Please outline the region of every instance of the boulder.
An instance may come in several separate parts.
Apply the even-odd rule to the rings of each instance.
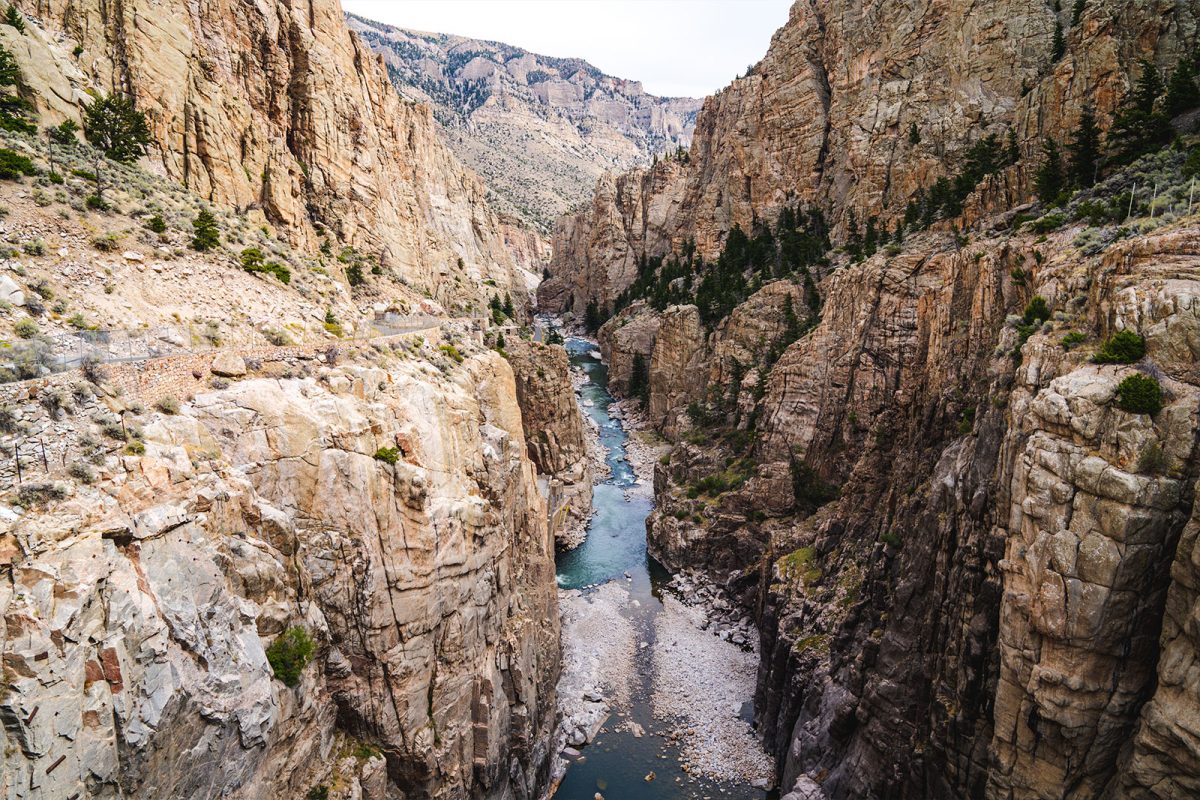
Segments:
[[[212,372],[216,375],[226,377],[241,377],[246,375],[247,370],[245,360],[240,356],[234,353],[224,352],[217,355],[214,359],[210,367]]]

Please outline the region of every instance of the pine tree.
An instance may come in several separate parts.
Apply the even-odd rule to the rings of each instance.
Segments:
[[[1037,171],[1035,178],[1035,187],[1038,195],[1042,202],[1048,204],[1053,203],[1063,189],[1064,179],[1062,163],[1058,145],[1053,138],[1046,138],[1043,144],[1043,160]]]
[[[1084,188],[1094,185],[1098,176],[1100,156],[1100,131],[1096,123],[1093,108],[1089,105],[1085,105],[1077,128],[1067,148],[1069,156],[1069,175],[1072,186]]]
[[[502,309],[505,315],[511,319],[515,319],[515,310],[513,302],[509,293],[506,292]]]
[[[149,129],[144,114],[136,110],[131,99],[123,95],[115,94],[99,98],[84,108],[84,131],[86,139],[109,158],[124,163],[131,163],[144,154],[151,140]]]
[[[1171,117],[1175,117],[1200,105],[1200,92],[1195,81],[1195,68],[1191,60],[1185,57],[1180,59],[1170,78],[1164,103],[1164,112]]]
[[[1153,113],[1155,102],[1162,93],[1164,88],[1159,72],[1155,64],[1145,59],[1140,60],[1141,74],[1134,92],[1134,103],[1137,110],[1147,114]]]
[[[30,103],[15,92],[9,92],[6,88],[19,86],[22,78],[19,67],[11,52],[4,47],[0,47],[0,127],[6,130],[32,133],[36,133],[36,126],[27,119],[32,109]]]
[[[846,250],[856,262],[862,258],[862,241],[856,214],[854,210],[850,208],[847,229],[847,237]]]
[[[1063,29],[1061,23],[1056,20],[1052,43],[1052,62],[1058,62],[1065,55],[1066,49],[1066,44]]]
[[[584,318],[584,325],[586,330],[590,332],[594,332],[599,329],[603,322],[597,302],[591,299],[586,306]]]
[[[1169,117],[1165,114],[1154,110],[1156,100],[1164,89],[1156,67],[1144,59],[1141,63],[1141,75],[1126,105],[1116,116],[1108,134],[1108,143],[1113,152],[1113,160],[1117,163],[1126,164],[1169,143],[1173,136]]]
[[[783,316],[785,327],[783,335],[783,344],[784,348],[799,339],[803,330],[799,319],[794,309],[792,296],[789,294],[785,296],[783,308]]]
[[[1072,26],[1077,26],[1080,22],[1084,10],[1086,5],[1086,0],[1075,0],[1072,12]]]
[[[202,209],[192,223],[194,231],[192,246],[197,251],[207,251],[219,245],[219,229],[213,216],[207,209]]]
[[[25,31],[25,22],[23,17],[13,4],[8,4],[4,17],[4,22],[23,34]]]
[[[631,371],[628,387],[628,394],[632,397],[638,398],[644,403],[648,402],[650,389],[648,368],[644,353],[635,353],[632,360]]]
[[[1021,150],[1015,132],[1011,129],[1008,130],[1004,161],[1008,165],[1013,165],[1018,163],[1021,158]]]
[[[909,144],[914,146],[920,143],[921,137],[919,130],[916,123],[911,122],[908,137]]]

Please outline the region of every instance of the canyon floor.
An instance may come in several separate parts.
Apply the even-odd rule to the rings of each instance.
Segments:
[[[598,794],[608,797],[703,797],[715,794],[748,799],[766,797],[773,766],[750,726],[758,641],[738,626],[716,625],[704,599],[720,602],[711,591],[693,584],[695,577],[671,576],[647,556],[644,521],[653,504],[650,473],[663,448],[643,431],[634,405],[614,402],[605,389],[607,371],[585,339],[568,341],[573,368],[586,379],[577,380],[578,398],[606,461],[595,472],[604,476],[594,489],[595,512],[582,545],[559,553],[557,563],[563,631],[563,676],[559,685],[561,724],[558,744],[565,749],[556,798],[591,800]]]

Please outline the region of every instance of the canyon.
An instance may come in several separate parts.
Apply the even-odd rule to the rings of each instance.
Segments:
[[[552,59],[497,43],[392,28],[344,13],[334,0],[264,4],[18,0],[0,37],[21,78],[14,84],[37,136],[4,117],[0,273],[0,709],[4,798],[205,797],[583,799],[603,797],[1134,799],[1194,797],[1200,790],[1200,544],[1200,227],[1196,213],[1199,6],[1190,0],[880,4],[801,0],[748,73],[703,101],[655,98],[576,59]],[[75,132],[107,93],[126,94],[147,122],[145,155],[108,160]],[[529,137],[565,153],[512,160]]]
[[[692,98],[659,98],[646,93],[639,82],[606,75],[584,60],[547,57],[504,44],[459,36],[403,30],[350,14],[348,24],[382,58],[401,96],[429,105],[446,131],[448,144],[462,162],[485,178],[494,207],[544,236],[550,233],[557,218],[590,198],[594,183],[607,170],[620,171],[649,163],[661,153],[688,146],[700,101]]]

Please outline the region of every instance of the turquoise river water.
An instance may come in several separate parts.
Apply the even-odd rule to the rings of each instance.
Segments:
[[[582,410],[598,424],[601,442],[607,450],[611,476],[594,487],[593,506],[595,510],[586,541],[575,549],[557,554],[558,583],[565,588],[590,587],[613,580],[623,580],[636,604],[622,610],[648,646],[638,650],[629,708],[616,707],[605,728],[569,768],[556,793],[555,800],[593,800],[598,793],[608,800],[731,798],[735,800],[762,800],[779,794],[696,778],[681,769],[677,747],[663,735],[664,724],[653,718],[649,700],[653,689],[654,617],[664,609],[661,600],[669,574],[647,554],[645,521],[652,508],[652,500],[639,494],[625,495],[636,479],[625,451],[627,435],[620,421],[609,416],[609,406],[613,399],[607,390],[607,366],[590,354],[595,344],[572,337],[565,342],[572,364],[583,369],[590,380],[581,390]],[[647,733],[639,738],[613,724],[620,718],[639,723]],[[656,773],[652,782],[645,779],[650,772]],[[752,713],[747,702],[744,714]]]

